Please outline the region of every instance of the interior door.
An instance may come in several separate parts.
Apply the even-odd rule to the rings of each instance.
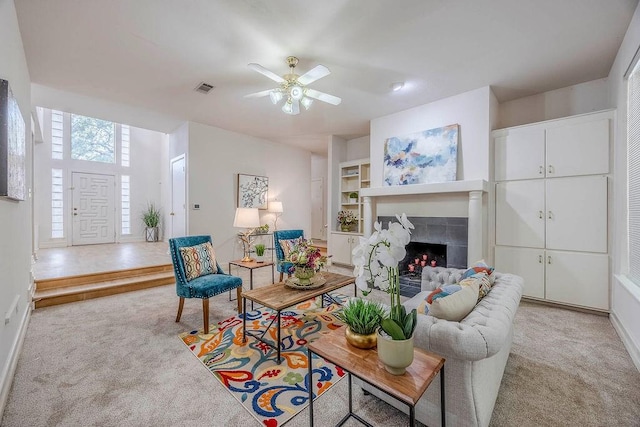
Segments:
[[[73,208],[72,213],[72,245],[115,243],[115,176],[107,175],[73,172],[72,177]]]
[[[312,180],[311,185],[311,227],[312,225],[311,234],[311,239],[326,240],[326,230],[323,223],[324,214],[323,193],[323,178]]]
[[[181,155],[171,160],[170,166],[172,179],[171,192],[171,210],[170,214],[171,220],[171,237],[180,237],[186,235],[186,167],[185,156]]]

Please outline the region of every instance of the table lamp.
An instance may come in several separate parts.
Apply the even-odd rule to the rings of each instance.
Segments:
[[[269,211],[275,213],[274,228],[274,230],[277,230],[277,223],[278,217],[282,214],[283,210],[283,205],[281,201],[271,201],[269,204]]]
[[[236,211],[233,226],[237,228],[245,228],[244,232],[239,233],[239,237],[243,243],[244,256],[241,262],[249,262],[254,260],[249,256],[250,242],[249,236],[255,231],[255,228],[260,226],[259,212],[257,208],[237,208]]]

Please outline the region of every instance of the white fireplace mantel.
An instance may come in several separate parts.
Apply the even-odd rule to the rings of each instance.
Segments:
[[[483,194],[489,190],[488,182],[484,180],[465,180],[441,183],[378,187],[361,189],[360,194],[363,198],[364,234],[367,238],[373,231],[373,218],[376,198],[381,197],[386,198],[394,196],[403,196],[412,195],[420,197],[432,194],[469,193],[468,224],[468,262],[484,258],[484,226],[485,219],[483,215]]]

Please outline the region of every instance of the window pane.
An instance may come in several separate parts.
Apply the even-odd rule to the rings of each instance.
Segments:
[[[63,159],[63,113],[59,111],[52,110],[52,159]]]
[[[75,115],[71,115],[71,158],[73,159],[93,161],[109,163],[115,163],[115,127],[113,122],[83,116]]]
[[[130,161],[130,129],[128,125],[121,125],[121,165],[124,167],[130,167],[129,159]]]
[[[629,275],[633,282],[640,285],[640,70],[639,65],[636,65],[634,70],[630,76],[628,82],[628,114],[627,126],[628,150],[628,217],[629,239],[629,260],[630,270]]]
[[[130,202],[129,192],[130,182],[130,177],[127,175],[122,175],[121,178],[121,234],[124,235],[131,234],[130,223],[130,208],[129,210]]]
[[[52,198],[51,205],[51,238],[64,238],[64,230],[63,226],[64,222],[63,215],[63,186],[62,169],[52,169],[52,189],[51,194]]]

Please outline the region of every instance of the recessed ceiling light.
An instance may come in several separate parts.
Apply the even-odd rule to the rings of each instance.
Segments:
[[[391,84],[391,89],[395,92],[401,90],[404,86],[404,82],[396,82]]]

